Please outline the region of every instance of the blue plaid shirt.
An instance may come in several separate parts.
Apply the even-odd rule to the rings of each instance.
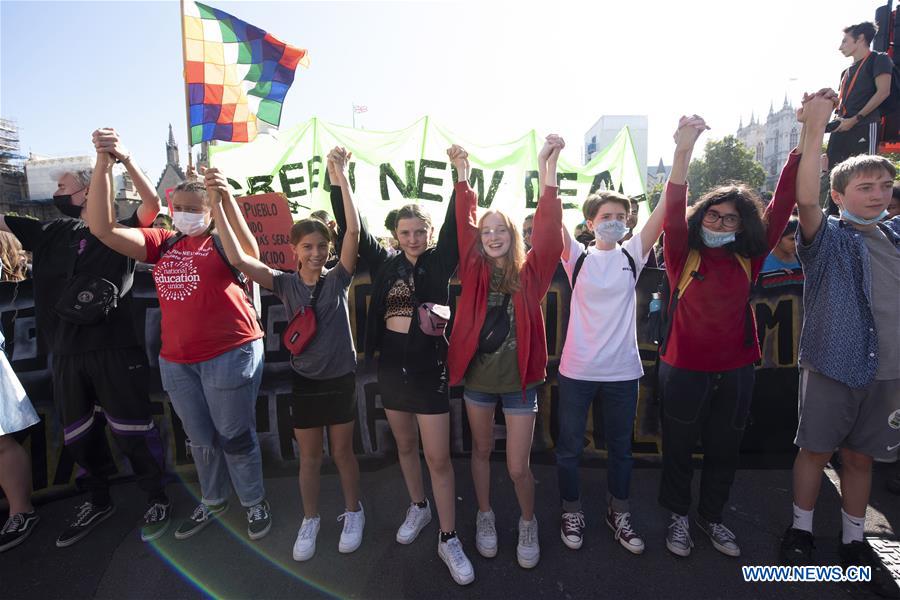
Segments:
[[[803,297],[804,315],[800,341],[799,359],[802,366],[809,367],[852,388],[864,387],[874,380],[878,365],[878,347],[876,325],[871,308],[871,269],[869,252],[864,239],[856,229],[835,217],[827,217],[810,244],[803,244],[800,228],[796,232],[797,250],[806,278]],[[900,251],[900,216],[883,223],[882,230]]]

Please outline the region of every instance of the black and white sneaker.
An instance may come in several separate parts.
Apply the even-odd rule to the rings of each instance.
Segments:
[[[90,502],[86,502],[79,506],[75,517],[70,525],[56,540],[56,546],[61,548],[71,546],[85,537],[97,526],[112,515],[116,509],[112,503],[105,506],[100,506]]]
[[[251,507],[247,510],[248,528],[248,534],[251,540],[257,540],[262,538],[269,532],[272,522],[271,520],[270,507],[267,501],[263,501]]]
[[[868,582],[862,583],[872,592],[882,597],[889,598],[900,598],[900,586],[893,576],[890,570],[883,562],[878,554],[867,541],[854,541],[847,544],[839,543],[838,552],[842,566],[846,568],[850,566],[865,566],[870,568],[871,578]]]
[[[703,532],[707,534],[715,549],[728,556],[735,557],[739,557],[741,553],[740,548],[736,541],[736,537],[734,533],[721,523],[713,522],[708,521],[699,515],[696,521],[698,526]]]
[[[162,503],[156,502],[150,505],[144,516],[144,524],[141,529],[141,541],[148,541],[154,540],[162,536],[167,529],[170,523],[170,514],[171,502]]]
[[[22,543],[31,534],[40,519],[35,510],[25,513],[18,513],[10,516],[0,531],[0,553],[8,550]]]
[[[194,535],[216,520],[227,511],[229,505],[227,501],[217,505],[208,505],[201,503],[197,506],[190,517],[183,522],[174,535],[175,538],[181,540],[186,539]]]

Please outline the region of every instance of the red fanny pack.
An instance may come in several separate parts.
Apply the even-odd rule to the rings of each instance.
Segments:
[[[309,306],[301,307],[288,324],[282,336],[282,341],[285,348],[294,356],[301,354],[316,335],[317,327],[315,312],[315,305],[325,277],[320,277],[312,293]]]

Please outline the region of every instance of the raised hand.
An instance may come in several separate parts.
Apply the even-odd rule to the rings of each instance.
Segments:
[[[200,177],[196,168],[193,164],[188,166],[186,173],[186,181],[199,181]]]
[[[695,114],[690,116],[682,116],[679,120],[678,126],[673,136],[676,145],[676,149],[685,150],[692,150],[699,137],[703,132],[710,129],[703,118]]]
[[[468,154],[465,149],[458,145],[454,144],[449,148],[447,150],[448,157],[452,165],[457,168],[458,173],[468,169]]]
[[[95,149],[98,153],[106,153],[112,156],[119,161],[126,161],[130,158],[130,154],[121,142],[118,133],[112,128],[99,128],[93,132],[92,139]]]
[[[837,97],[832,90],[821,90],[813,95],[805,94],[804,95],[801,107],[798,111],[798,120],[803,123],[807,123],[812,126],[823,127],[829,120],[834,109]]]
[[[331,184],[338,186],[345,185],[347,181],[347,169],[352,153],[341,147],[335,147],[329,153],[327,159],[327,164],[328,172]]]
[[[539,161],[557,161],[561,150],[565,147],[565,142],[559,135],[551,134],[545,138],[545,143],[538,156]]]
[[[204,182],[206,186],[210,200],[214,203],[220,203],[223,197],[227,197],[230,193],[226,176],[222,171],[213,167],[204,170]]]

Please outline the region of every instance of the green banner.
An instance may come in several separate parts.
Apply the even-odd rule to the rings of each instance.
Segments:
[[[389,211],[411,202],[424,204],[438,228],[443,219],[455,180],[445,150],[455,142],[468,151],[472,168],[470,183],[477,193],[480,207],[503,210],[518,222],[535,210],[538,198],[537,156],[544,139],[533,130],[512,142],[490,145],[474,143],[451,133],[425,116],[407,128],[391,132],[368,131],[326,123],[315,118],[272,135],[261,135],[253,143],[210,146],[210,163],[226,172],[237,196],[279,191],[286,196],[294,213],[300,218],[315,210],[330,208],[325,160],[331,148],[341,145],[352,152],[349,176],[355,199],[369,228],[378,235],[386,235],[382,222]],[[614,189],[633,197],[642,197],[644,189],[631,137],[627,128],[623,128],[611,144],[585,165],[570,161],[568,157],[580,155],[580,140],[571,140],[558,165],[559,193],[566,209],[564,218],[567,226],[572,227],[582,221],[580,206],[588,194],[599,189]]]

